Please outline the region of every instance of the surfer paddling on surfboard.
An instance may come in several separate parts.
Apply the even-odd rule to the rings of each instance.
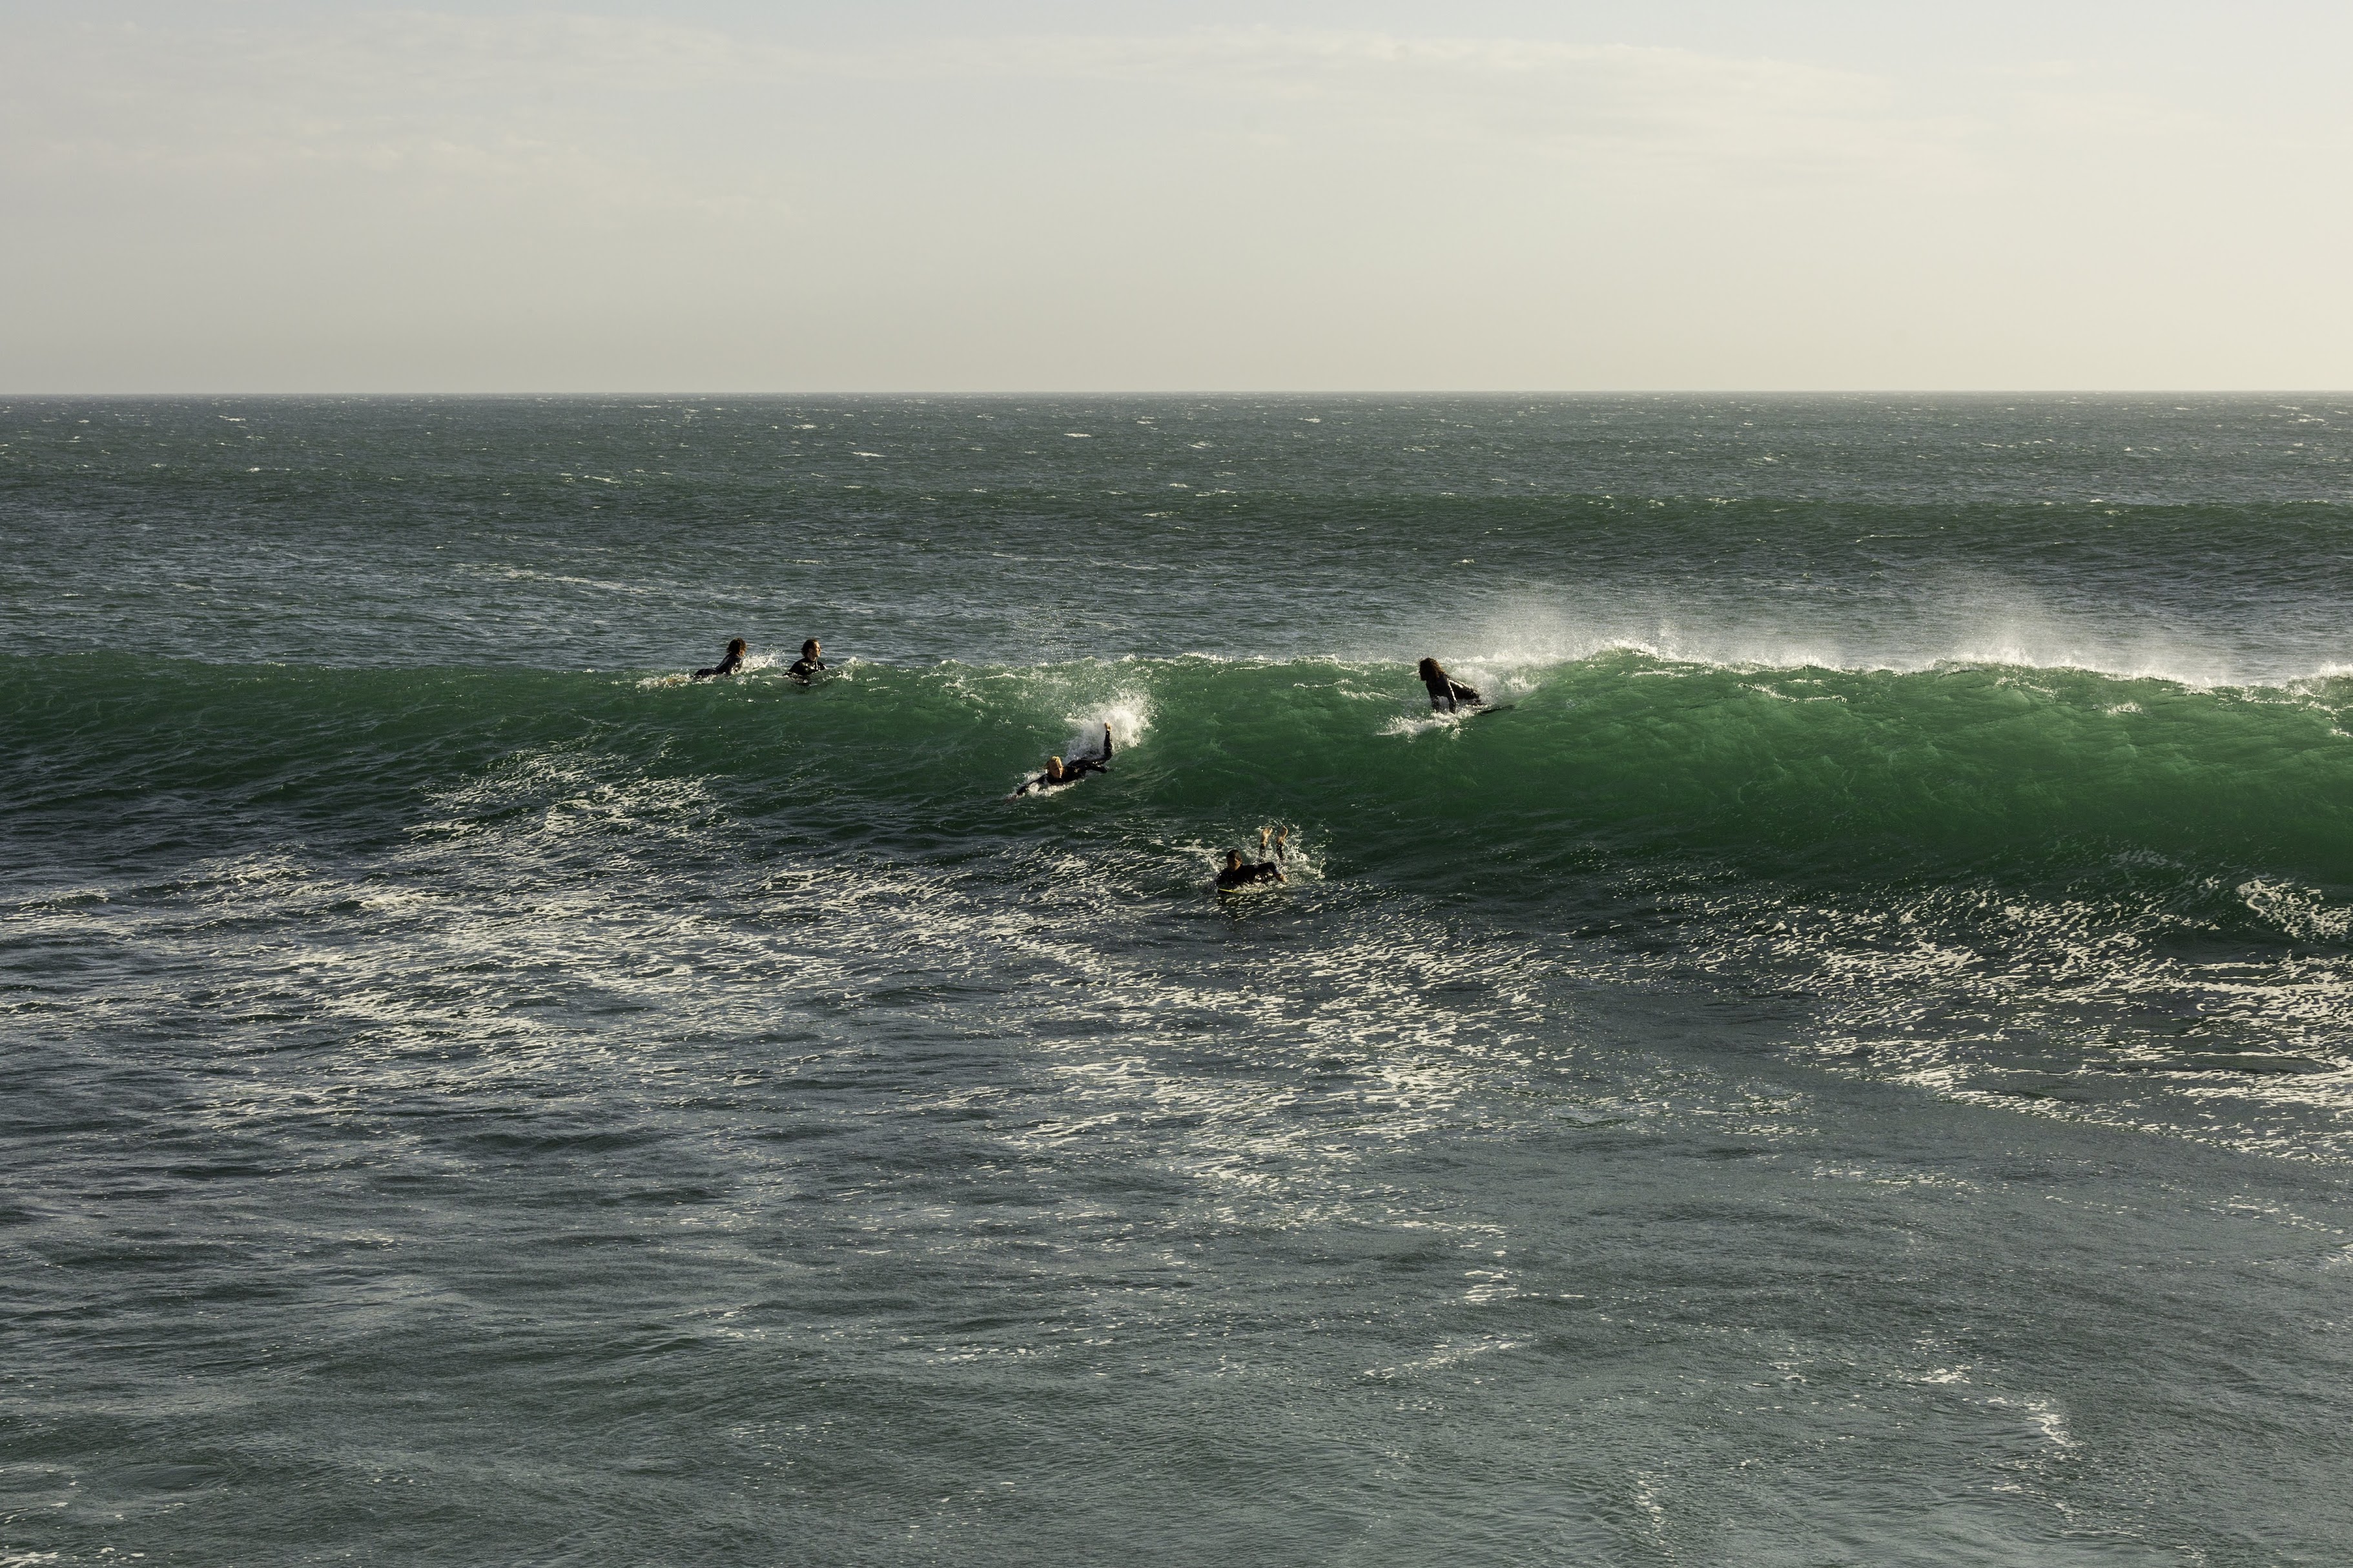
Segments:
[[[743,637],[735,637],[728,643],[723,658],[717,666],[695,670],[691,678],[698,680],[723,677],[737,673],[742,669],[747,654],[747,645]]]
[[[1260,881],[1287,882],[1280,864],[1285,855],[1286,830],[1274,836],[1271,844],[1271,858],[1245,864],[1239,849],[1229,849],[1226,866],[1217,874],[1216,882],[1219,891],[1232,890]],[[1261,857],[1269,854],[1269,829],[1261,826],[1259,846]]]
[[[1419,662],[1418,673],[1428,690],[1433,711],[1451,713],[1461,708],[1477,708],[1484,705],[1484,700],[1478,691],[1451,679],[1436,659],[1425,657]]]
[[[1006,798],[1012,799],[1034,791],[1046,792],[1075,784],[1091,773],[1107,773],[1113,748],[1111,726],[1107,721],[1103,726],[1103,752],[1099,757],[1076,757],[1067,763],[1060,755],[1050,757],[1044,772],[1027,782]]]
[[[787,673],[790,678],[805,686],[810,684],[815,674],[829,668],[820,657],[820,644],[818,639],[811,638],[805,641],[801,648],[801,657],[789,668]]]

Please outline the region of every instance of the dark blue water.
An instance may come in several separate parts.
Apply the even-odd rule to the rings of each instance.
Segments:
[[[2337,398],[16,403],[0,408],[0,1563],[2337,1563],[2349,1541],[2353,1132],[2353,405]],[[1271,825],[1296,846],[1282,889],[1220,900],[1210,869]],[[1112,725],[1112,773],[1044,798],[1005,792]],[[1410,667],[1428,653],[1510,710],[1432,716]],[[687,683],[735,635],[753,645],[749,675]],[[810,635],[837,668],[806,689],[782,669]]]

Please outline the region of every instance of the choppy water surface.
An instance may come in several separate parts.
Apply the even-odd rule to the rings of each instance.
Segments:
[[[0,1563],[2337,1563],[2353,1549],[2353,405],[2341,399],[1641,400],[15,402],[0,415]],[[1287,889],[1221,902],[1210,867],[1271,823],[1301,847]],[[1121,744],[1112,774],[1044,799],[1004,792],[1107,721]],[[1410,671],[1428,652],[1512,710],[1434,720]],[[737,634],[760,656],[743,679],[682,683]],[[814,634],[839,669],[803,690],[780,668]]]

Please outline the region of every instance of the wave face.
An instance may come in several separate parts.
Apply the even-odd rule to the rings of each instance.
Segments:
[[[2135,1091],[2109,1112],[2212,1138],[2275,1146],[2278,1124],[2211,1125],[2214,1085],[2263,1101],[2308,1101],[2323,1114],[2288,1142],[2336,1158],[2348,1058],[2337,1023],[2353,923],[2353,679],[2216,690],[2063,669],[1964,666],[1910,672],[1720,668],[1622,651],[1559,665],[1457,664],[1506,712],[1432,715],[1408,671],[1388,664],[1190,658],[903,670],[854,661],[812,689],[768,670],[715,684],[645,675],[250,668],[69,658],[5,665],[13,742],[6,775],[19,843],[45,842],[58,869],[138,867],[155,845],[234,857],[260,835],[284,852],[322,851],[366,882],[425,843],[485,844],[457,879],[494,885],[520,848],[577,875],[753,855],[854,896],[867,882],[959,866],[965,921],[1063,897],[1069,856],[1083,857],[1092,889],[1173,920],[1198,912],[1214,854],[1278,823],[1296,836],[1320,899],[1403,900],[1460,926],[1469,965],[1506,929],[1557,973],[1630,985],[1705,976],[1820,998],[1805,1027],[1860,1063],[1895,1050],[1905,1072],[1949,1090],[2042,1092],[2053,1073],[2114,1074]],[[1050,752],[1089,753],[1106,722],[1118,744],[1113,773],[1050,797],[1003,798]],[[1925,1021],[1961,1011],[1977,1020],[1965,1039],[1921,1041]]]
[[[2332,1561],[2352,1534],[2340,1323],[2353,1151],[2353,410],[2325,399],[1729,399],[111,403],[0,405],[0,1512],[32,1558],[301,1563],[331,1541],[389,1561],[1102,1562],[1900,1562]],[[1212,868],[1270,826],[1289,832],[1284,886],[1221,898]],[[1059,794],[1007,798],[1049,753],[1086,753],[1110,726],[1112,771]],[[1410,671],[1429,653],[1505,710],[1434,716]],[[839,668],[806,689],[779,668],[811,634]],[[743,678],[689,681],[735,635],[756,655]]]
[[[1092,753],[1105,722],[1118,734],[1117,784],[1053,798],[1090,822],[1107,811],[1129,832],[1214,828],[1234,814],[1313,824],[1367,874],[1416,883],[1454,866],[1537,898],[1578,854],[1714,856],[1806,878],[2025,868],[2123,855],[2257,866],[2332,885],[2353,883],[2353,678],[2218,690],[2064,669],[1957,667],[1915,672],[1727,668],[1620,652],[1561,665],[1456,664],[1509,713],[1432,714],[1408,671],[1388,664],[1194,658],[898,670],[854,661],[812,689],[771,668],[715,684],[658,677],[446,670],[385,672],[46,658],[5,664],[18,808],[87,832],[91,806],[166,813],[191,797],[261,803],[358,829],[408,818],[437,787],[536,748],[585,746],[712,791],[733,821],[786,820],[867,843],[912,824],[982,841],[1012,826],[996,799],[1049,752]]]

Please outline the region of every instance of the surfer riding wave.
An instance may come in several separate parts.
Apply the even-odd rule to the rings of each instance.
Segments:
[[[1419,662],[1418,672],[1429,693],[1431,706],[1434,711],[1451,713],[1461,708],[1476,708],[1484,704],[1484,700],[1477,690],[1451,679],[1442,666],[1433,658],[1425,657]]]
[[[743,669],[747,654],[747,645],[745,639],[737,637],[729,642],[722,660],[716,666],[695,669],[691,679],[698,680],[720,678],[738,673]]]
[[[1044,771],[1023,784],[1006,798],[1012,799],[1032,792],[1046,792],[1075,784],[1091,773],[1107,773],[1113,748],[1112,727],[1107,721],[1103,728],[1103,751],[1099,757],[1076,757],[1067,763],[1059,755],[1050,757]]]

